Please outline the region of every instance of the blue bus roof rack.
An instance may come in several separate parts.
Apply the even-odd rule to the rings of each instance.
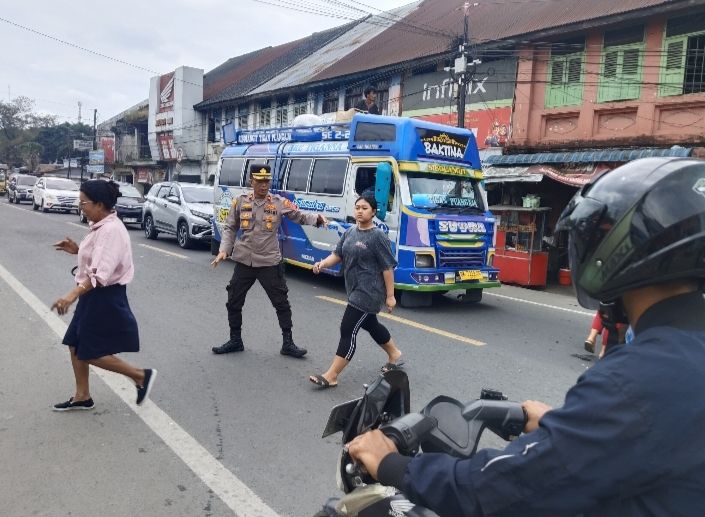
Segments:
[[[345,141],[349,139],[350,133],[350,123],[339,123],[308,126],[247,130],[237,130],[232,122],[222,127],[223,139],[226,145],[237,144],[248,144],[294,142],[339,141]]]

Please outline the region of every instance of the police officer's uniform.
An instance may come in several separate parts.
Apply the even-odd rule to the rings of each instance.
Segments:
[[[284,337],[281,353],[301,358],[307,351],[294,345],[292,334],[292,316],[287,294],[288,290],[283,272],[283,266],[278,237],[278,231],[283,216],[299,224],[317,225],[324,221],[316,214],[306,214],[300,211],[296,205],[283,197],[270,193],[263,199],[257,199],[252,192],[234,198],[223,228],[220,250],[230,256],[236,263],[232,278],[227,288],[228,294],[227,306],[231,340],[221,346],[212,348],[214,353],[224,353],[240,351],[245,349],[241,338],[242,309],[248,291],[257,279],[262,285],[276,311],[280,327]],[[255,180],[271,180],[270,166],[253,164],[250,168],[250,176]]]

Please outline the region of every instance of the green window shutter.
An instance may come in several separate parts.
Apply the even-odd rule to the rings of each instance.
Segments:
[[[598,93],[598,102],[606,102],[620,100],[639,99],[642,73],[643,44],[636,44],[627,46],[611,47],[603,52],[602,68]]]
[[[632,48],[623,50],[621,57],[622,58],[621,69],[621,82],[620,95],[621,99],[638,99],[640,94],[642,63],[642,53],[640,48]]]
[[[578,105],[582,103],[583,81],[583,75],[582,71],[583,65],[583,59],[581,55],[577,57],[569,57],[567,60],[568,64],[567,77],[565,92],[565,105]]]
[[[546,99],[545,103],[546,107],[555,107],[564,105],[565,101],[564,83],[565,81],[565,66],[566,62],[564,58],[553,58],[550,64],[549,75],[550,73],[546,95]]]
[[[573,54],[551,58],[548,83],[546,93],[545,106],[549,108],[581,104],[582,100],[583,82],[583,58],[582,53],[577,55]]]
[[[662,58],[660,80],[659,95],[664,96],[679,95],[683,94],[683,88],[685,69],[687,41],[689,37],[685,36],[676,38],[669,38],[665,40],[664,49],[664,53]]]

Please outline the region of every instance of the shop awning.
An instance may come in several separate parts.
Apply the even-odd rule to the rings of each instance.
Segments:
[[[502,166],[515,165],[570,163],[622,162],[626,162],[640,158],[657,157],[686,157],[690,155],[691,148],[675,146],[669,149],[655,148],[629,149],[608,149],[552,153],[517,154],[513,155],[495,155],[487,156],[484,161],[488,165],[498,165]]]
[[[540,182],[544,176],[540,173],[534,173],[530,171],[531,167],[527,166],[513,167],[503,167],[483,166],[482,170],[483,170],[484,181],[487,183],[514,182]]]

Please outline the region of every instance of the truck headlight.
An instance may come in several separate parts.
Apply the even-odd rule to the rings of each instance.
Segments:
[[[416,253],[415,256],[415,268],[434,268],[434,259],[433,255],[425,253]]]

